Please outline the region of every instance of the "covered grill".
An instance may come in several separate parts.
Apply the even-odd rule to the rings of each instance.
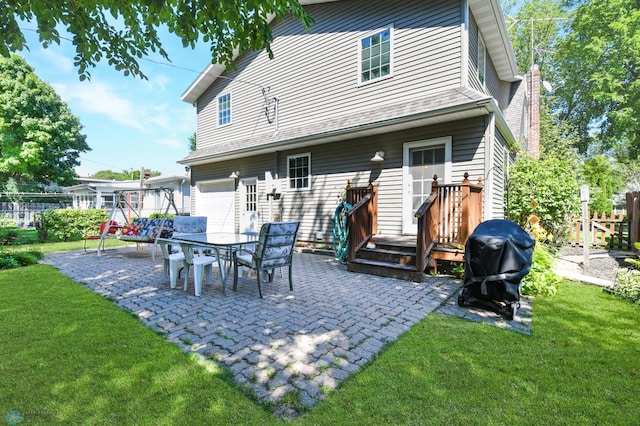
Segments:
[[[535,239],[513,221],[495,219],[482,222],[469,237],[465,246],[465,260],[464,283],[458,297],[459,306],[466,304],[478,306],[495,311],[509,319],[513,319],[520,300],[520,286],[522,278],[530,271],[535,243]]]

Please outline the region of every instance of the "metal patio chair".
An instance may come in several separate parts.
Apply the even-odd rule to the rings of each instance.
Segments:
[[[273,281],[275,269],[288,266],[289,270],[289,288],[293,291],[292,278],[292,269],[293,251],[296,241],[299,222],[269,222],[262,225],[257,243],[254,250],[250,250],[245,248],[237,250],[233,253],[234,271],[234,281],[233,290],[237,291],[238,275],[238,267],[247,267],[256,271],[257,281],[260,298],[262,299],[261,278],[266,271],[269,282]]]

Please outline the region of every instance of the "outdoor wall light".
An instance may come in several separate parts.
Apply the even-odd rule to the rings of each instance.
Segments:
[[[385,155],[384,151],[377,151],[374,156],[375,157],[372,157],[370,161],[373,162],[380,162],[384,161],[384,155]]]
[[[239,178],[240,174],[240,172],[238,171],[234,171],[229,175],[229,179],[230,178],[236,179]]]

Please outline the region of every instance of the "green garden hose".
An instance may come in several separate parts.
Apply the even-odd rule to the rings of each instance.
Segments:
[[[334,211],[333,244],[337,259],[343,264],[347,264],[348,252],[348,239],[349,231],[347,225],[347,213],[352,207],[351,205],[345,202],[341,202]]]

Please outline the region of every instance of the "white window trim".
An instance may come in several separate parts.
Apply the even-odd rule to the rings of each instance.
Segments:
[[[403,164],[402,168],[403,184],[403,203],[402,224],[403,234],[415,234],[415,226],[411,224],[407,215],[412,213],[412,181],[409,166],[409,159],[410,149],[441,145],[445,145],[444,172],[445,176],[438,176],[439,183],[444,184],[451,183],[452,177],[452,136],[431,139],[411,142],[403,144]]]
[[[395,32],[393,24],[387,26],[367,33],[358,38],[356,46],[357,48],[357,56],[358,60],[357,67],[357,86],[364,86],[388,79],[394,77],[394,44]],[[361,44],[362,40],[382,32],[389,29],[390,35],[390,60],[389,64],[390,68],[388,75],[363,82],[361,81],[362,67],[361,69],[362,61],[362,51]]]
[[[293,192],[297,192],[310,191],[311,189],[312,170],[311,155],[310,151],[305,153],[303,153],[287,156],[286,165],[286,169],[287,175],[286,179],[288,191]],[[291,158],[296,158],[303,157],[308,156],[308,187],[302,188],[292,188],[290,184],[290,171],[289,162]]]
[[[216,99],[216,123],[217,127],[225,127],[232,124],[233,120],[233,96],[231,92],[227,92],[217,96]],[[224,124],[220,124],[220,98],[227,96],[229,96],[229,105],[230,103],[229,110],[230,111],[229,118],[229,122]]]

